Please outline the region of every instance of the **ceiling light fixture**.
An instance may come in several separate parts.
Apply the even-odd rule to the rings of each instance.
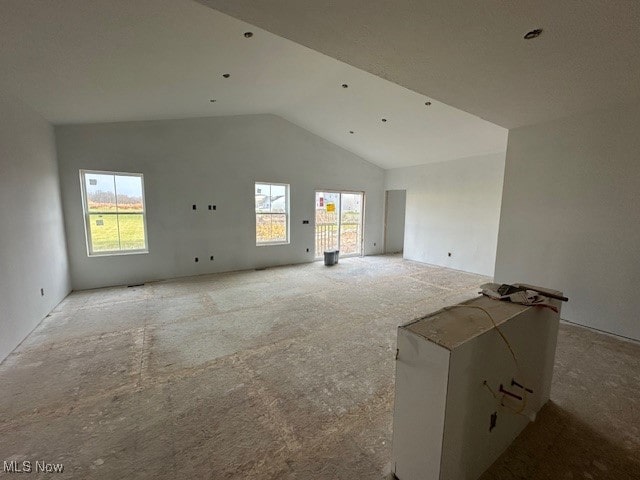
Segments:
[[[245,38],[249,38],[253,37],[253,32],[247,31],[249,32],[245,32],[244,35]]]
[[[536,38],[540,36],[543,30],[539,28],[540,29],[535,29],[525,34],[524,39],[528,40]]]
[[[342,88],[346,88],[344,89],[348,88],[348,84],[342,84]]]
[[[230,74],[228,73],[226,73],[222,75],[224,78],[229,78],[230,76]]]

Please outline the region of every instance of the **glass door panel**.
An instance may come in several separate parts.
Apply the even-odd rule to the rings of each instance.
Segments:
[[[339,227],[340,193],[334,192],[316,192],[315,234],[315,254],[316,258],[322,257],[325,250],[339,249]]]
[[[342,193],[340,203],[341,207],[340,216],[340,236],[339,234],[340,255],[360,255],[362,250],[362,219],[363,193]]]

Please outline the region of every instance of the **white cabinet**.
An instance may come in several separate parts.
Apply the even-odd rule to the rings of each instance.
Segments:
[[[399,480],[475,480],[488,468],[519,434],[549,398],[557,338],[559,314],[548,308],[526,306],[494,300],[482,296],[453,307],[448,307],[398,328],[392,468]],[[501,388],[523,400],[500,392]],[[489,313],[498,327],[498,331],[487,314],[482,309]],[[553,301],[553,305],[560,309],[560,301]],[[509,345],[515,354],[514,360]]]

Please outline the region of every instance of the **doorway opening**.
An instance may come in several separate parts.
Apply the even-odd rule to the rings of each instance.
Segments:
[[[325,250],[340,250],[340,257],[362,255],[363,249],[363,228],[364,192],[316,191],[315,238],[315,258],[322,258]]]
[[[403,252],[404,246],[405,217],[406,203],[406,190],[387,190],[385,197],[385,253],[391,254]]]

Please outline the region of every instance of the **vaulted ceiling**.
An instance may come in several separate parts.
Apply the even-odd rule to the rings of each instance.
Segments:
[[[0,0],[0,89],[20,98],[54,124],[271,113],[277,114],[384,168],[408,166],[506,150],[507,130],[426,95],[415,92],[190,0],[76,0],[54,1],[28,0]]]
[[[531,124],[599,108],[611,107],[640,99],[640,2],[633,0],[539,0],[533,1],[475,0],[198,0],[205,4],[335,58],[507,128]],[[544,30],[538,38],[525,41],[524,34],[539,28]]]

